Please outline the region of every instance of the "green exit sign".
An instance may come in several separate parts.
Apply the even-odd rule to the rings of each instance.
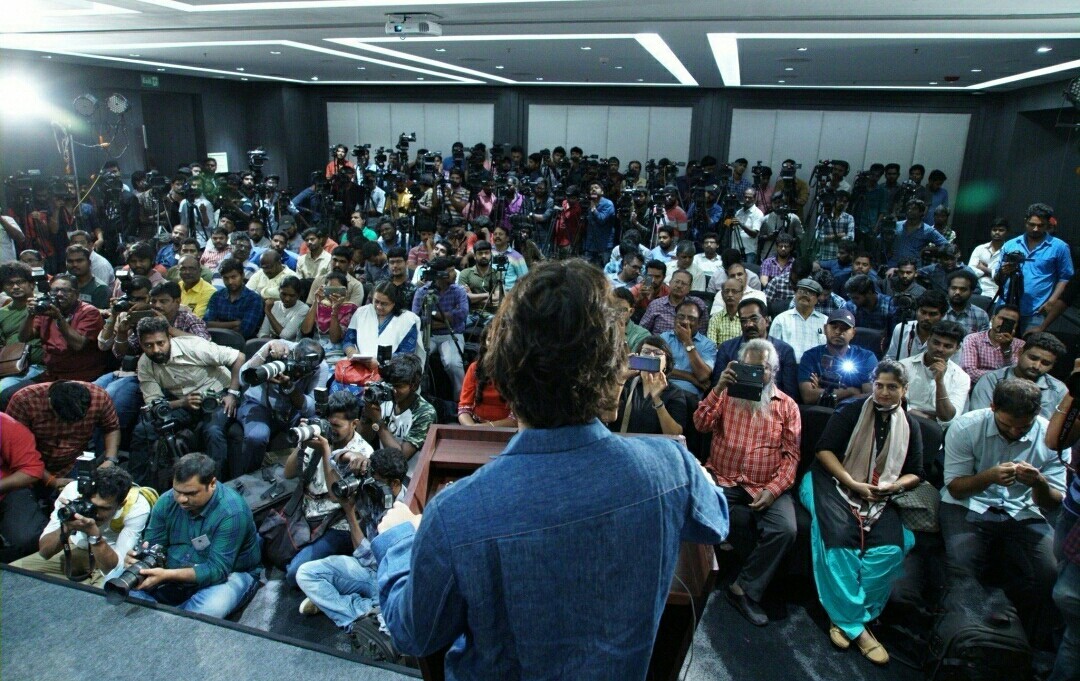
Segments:
[[[160,88],[160,80],[158,75],[141,74],[141,85],[145,88]]]

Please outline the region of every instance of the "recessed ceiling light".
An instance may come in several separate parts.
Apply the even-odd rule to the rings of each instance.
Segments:
[[[283,53],[280,51],[271,51],[270,54],[275,55],[280,55]]]
[[[580,49],[586,51],[593,49],[589,46],[581,46]]]
[[[776,81],[781,84],[785,83],[786,81],[782,79]]]
[[[936,85],[939,83],[936,81],[931,81],[927,84],[932,85]]]
[[[795,70],[794,67],[785,67],[785,69],[783,70],[790,72]]]
[[[983,70],[978,68],[974,68],[970,70],[973,73],[981,73],[982,71]]]
[[[624,67],[620,65],[613,67],[617,70],[622,70],[623,68]]]
[[[156,70],[159,72],[163,72],[167,70],[164,68],[157,68]]]
[[[136,58],[141,56],[140,54],[132,53],[131,53],[127,56],[132,57],[136,57]],[[1040,50],[1041,52],[1041,49]]]
[[[505,68],[503,65],[496,65],[495,68],[501,70]]]
[[[808,51],[808,48],[806,47],[799,47],[798,46],[797,51],[802,52]]]
[[[422,77],[417,77],[416,80],[418,81],[422,81],[425,79]]]
[[[359,70],[366,70],[366,67],[361,66],[356,68]]]
[[[639,78],[638,77],[637,82],[644,82],[644,80],[643,78]]]
[[[1053,48],[1049,46],[1042,46],[1037,49],[1038,54],[1039,53],[1047,53],[1053,50]]]
[[[244,81],[249,81],[249,78],[245,77],[241,77],[241,80]]]
[[[313,76],[309,79],[312,81],[317,81],[319,80],[318,76]]]
[[[538,81],[542,81],[543,79],[543,77],[536,77],[537,82]]]
[[[42,58],[45,59],[51,59],[53,58],[52,55],[42,55]]]
[[[246,68],[242,67],[236,67],[235,71],[244,72]]]
[[[444,48],[436,48],[435,51],[438,52],[443,53],[441,52],[446,52],[446,49]]]

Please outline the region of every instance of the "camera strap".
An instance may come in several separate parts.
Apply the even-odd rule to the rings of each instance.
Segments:
[[[305,466],[299,483],[294,490],[293,495],[284,509],[284,513],[286,517],[290,517],[294,514],[301,503],[307,486],[314,477],[315,471],[321,460],[321,455],[319,455],[311,448],[309,447],[304,449],[304,453],[310,457]]]
[[[71,581],[81,582],[85,581],[91,577],[95,570],[95,558],[92,549],[88,542],[87,549],[89,566],[86,572],[77,574],[72,572],[72,553],[70,545],[70,536],[61,524],[60,535],[64,558],[64,573],[67,579]]]
[[[1075,475],[1078,471],[1075,461],[1066,462],[1063,455],[1069,434],[1074,426],[1080,413],[1080,400],[1074,400],[1066,414],[1063,422],[1056,449],[1059,461],[1067,468],[1071,469]]]

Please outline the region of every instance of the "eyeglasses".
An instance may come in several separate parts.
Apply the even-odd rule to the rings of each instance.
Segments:
[[[759,315],[755,315],[745,318],[739,316],[739,322],[743,325],[752,324],[757,325],[763,318]]]
[[[638,355],[639,354],[643,356],[654,357],[662,357],[665,353],[661,350],[653,348],[646,348],[642,347],[639,351]]]
[[[698,322],[699,318],[698,316],[681,314],[677,314],[675,318],[677,322],[678,321],[685,321]]]

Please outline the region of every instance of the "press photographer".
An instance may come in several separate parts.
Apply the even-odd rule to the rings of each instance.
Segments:
[[[1033,203],[1026,210],[1025,233],[1006,242],[1001,249],[1001,259],[994,273],[995,281],[1002,287],[998,294],[1005,302],[1017,304],[1021,310],[1020,332],[1041,325],[1049,308],[1053,307],[1061,296],[1068,282],[1074,275],[1074,268],[1068,246],[1065,242],[1050,233],[1054,210],[1045,203]]]
[[[104,589],[116,598],[128,597],[171,605],[186,611],[224,619],[256,589],[261,560],[258,539],[251,511],[239,493],[217,481],[215,462],[205,454],[193,453],[180,458],[173,469],[171,489],[163,493],[151,511],[141,549],[126,554],[123,567],[118,566],[108,577]]]
[[[231,477],[253,472],[261,466],[269,442],[274,435],[299,424],[300,419],[313,417],[315,413],[314,389],[327,385],[329,375],[324,362],[324,350],[316,340],[303,339],[298,342],[276,340],[268,342],[243,365],[240,373],[244,387],[243,400],[237,412],[237,419],[243,427],[244,439],[242,451],[238,458],[230,457],[228,470]]]
[[[362,414],[362,436],[376,448],[392,448],[400,450],[408,462],[408,473],[411,477],[418,459],[416,455],[426,439],[428,430],[437,420],[435,409],[418,393],[423,371],[420,360],[414,354],[405,354],[396,356],[379,371],[384,382],[368,385],[363,395],[364,403]]]
[[[322,406],[316,408],[316,418],[293,430],[290,440],[305,438],[286,460],[284,466],[284,478],[289,479],[300,477],[303,488],[302,505],[303,518],[308,523],[310,542],[300,547],[285,568],[285,581],[291,586],[297,586],[297,572],[303,564],[333,555],[348,554],[353,547],[350,541],[350,525],[336,497],[331,494],[330,485],[340,483],[342,477],[350,478],[346,485],[349,489],[358,472],[363,479],[361,468],[373,451],[357,430],[360,424],[360,406],[351,392],[335,392]],[[326,432],[322,426],[330,426]]]
[[[162,457],[158,445],[160,437],[176,431],[166,431],[166,427],[191,430],[204,451],[223,469],[228,461],[225,432],[228,422],[236,413],[240,400],[240,371],[245,359],[243,353],[193,336],[170,337],[168,321],[160,318],[141,319],[136,329],[144,354],[139,360],[137,369],[140,386],[147,413],[134,429],[128,468],[136,482],[141,484],[150,479],[152,471],[162,471]]]
[[[40,535],[38,552],[14,563],[15,567],[86,583],[99,588],[103,584],[105,575],[114,569],[125,555],[135,547],[149,518],[152,505],[146,496],[133,486],[130,474],[122,468],[111,466],[94,470],[81,476],[64,487],[56,501],[48,524]]]
[[[351,555],[335,555],[305,563],[297,571],[296,582],[307,596],[301,604],[300,612],[308,616],[322,612],[347,633],[356,635],[353,645],[364,648],[372,638],[385,639],[385,635],[378,635],[379,623],[376,617],[367,618],[378,605],[377,562],[371,550],[370,541],[378,535],[378,527],[388,509],[387,500],[393,504],[403,494],[406,465],[401,451],[383,447],[367,457],[353,457],[349,463],[352,472],[349,478],[333,483],[336,490],[349,493],[337,498],[348,528],[348,541],[353,550]],[[390,646],[383,646],[380,657],[393,661],[396,656]]]

